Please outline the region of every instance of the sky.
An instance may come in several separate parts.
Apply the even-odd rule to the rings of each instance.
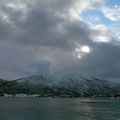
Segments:
[[[7,65],[11,66],[19,73],[26,76],[52,73],[58,73],[62,71],[67,71],[72,70],[79,73],[84,70],[86,74],[87,73],[92,73],[92,75],[102,78],[115,81],[120,79],[120,0],[32,0],[34,1],[26,0],[0,0],[0,65]]]

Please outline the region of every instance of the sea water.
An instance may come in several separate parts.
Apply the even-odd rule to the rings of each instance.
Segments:
[[[0,98],[0,120],[120,120],[120,105],[119,100],[101,99],[82,98]],[[103,103],[107,101],[108,103]]]

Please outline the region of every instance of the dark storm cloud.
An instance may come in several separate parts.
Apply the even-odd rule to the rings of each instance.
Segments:
[[[116,46],[116,45],[109,43],[111,44],[102,44],[98,45],[93,48],[93,52],[92,52],[88,55],[83,58],[81,62],[81,65],[84,65],[84,67],[86,70],[87,71],[91,71],[92,75],[94,75],[102,78],[105,79],[119,80],[120,76],[120,54],[119,56],[120,50],[120,46]]]
[[[56,10],[52,9],[49,5],[48,9],[41,6],[44,5],[48,6],[45,3],[47,2],[41,2],[41,0],[39,4],[37,3],[34,7],[36,8],[30,9],[30,10],[26,16],[26,18],[24,22],[20,19],[22,19],[22,16],[21,11],[14,11],[9,8],[5,8],[5,5],[2,10],[4,10],[8,15],[11,22],[12,20],[12,22],[18,31],[18,33],[13,33],[16,35],[14,39],[14,43],[19,43],[23,45],[27,45],[30,46],[30,45],[39,47],[41,46],[54,47],[54,48],[56,47],[64,49],[71,49],[75,47],[74,45],[75,41],[80,42],[78,43],[85,44],[87,41],[89,44],[91,43],[89,34],[90,32],[90,30],[88,26],[82,21],[80,21],[80,22],[76,20],[75,22],[71,21],[68,15],[66,13],[66,19],[62,19],[60,16],[56,16]],[[63,4],[63,1],[61,1],[61,4]],[[74,1],[68,1],[71,3]],[[13,31],[12,29],[8,31]],[[58,2],[59,3],[54,3],[56,4],[60,3]],[[61,28],[59,27],[60,25],[61,27]],[[14,32],[16,32],[15,29]]]
[[[66,12],[66,19],[62,19],[60,16],[56,16],[57,11],[58,12],[61,12],[60,14],[65,14],[60,11],[62,10],[57,7],[57,8],[53,9],[55,8],[51,6],[60,6],[60,4],[63,8],[64,11],[67,7],[64,6],[68,6],[68,8],[72,5],[78,1],[78,0],[75,1],[71,0],[70,0],[67,2],[61,1],[47,0],[45,1],[39,1],[35,2],[35,5],[31,6],[33,5],[28,6],[31,8],[27,14],[25,15],[20,12],[22,11],[16,10],[12,10],[14,9],[5,6],[5,4],[1,7],[3,11],[7,14],[10,22],[6,27],[4,27],[3,31],[6,37],[7,36],[15,36],[14,41],[14,43],[20,43],[24,45],[31,45],[34,47],[33,45],[38,46],[59,47],[63,49],[69,48],[70,49],[75,46],[74,45],[75,41],[80,43],[81,44],[86,44],[87,41],[89,45],[90,44],[92,43],[89,34],[90,36],[90,29],[88,25],[82,21],[74,21],[74,22],[69,19],[71,19],[69,15]],[[15,30],[11,28],[10,30],[9,27],[13,25],[16,29]],[[13,34],[8,35],[7,33],[11,32],[12,30],[13,32]],[[26,17],[24,19],[22,22],[22,17]],[[4,32],[4,29],[7,30],[7,32]],[[7,26],[8,28],[9,29],[5,29]],[[3,25],[3,23],[0,24]],[[61,26],[61,28],[58,27]],[[17,29],[17,33],[16,31]]]
[[[14,28],[12,28],[12,26],[6,23],[2,20],[0,22],[0,40],[3,40],[1,41],[5,40],[4,41],[9,40],[11,39],[13,34],[14,34]]]
[[[27,21],[21,26],[21,30],[25,31],[22,35],[18,37],[18,41],[17,42],[28,45],[42,46],[53,47],[59,47],[63,49],[71,49],[74,45],[74,41],[79,42],[82,44],[86,44],[87,41],[89,44],[92,43],[90,40],[89,34],[90,30],[85,23],[81,21],[82,22],[77,23],[77,20],[76,23],[73,23],[68,20],[62,20],[59,18],[55,17],[53,13],[51,13],[44,11],[38,9],[37,11],[32,11],[32,13],[30,12],[27,18]],[[60,31],[59,25],[61,25],[61,26],[63,30]],[[72,42],[72,46],[71,44]]]
[[[41,71],[41,70],[37,70],[34,67],[31,68],[32,65],[42,66],[42,70],[44,66],[46,71],[50,70],[51,71],[58,71],[67,68],[72,65],[76,66],[79,65],[83,66],[86,70],[86,72],[93,70],[93,74],[105,78],[114,78],[118,79],[120,77],[119,73],[120,69],[120,62],[119,64],[120,59],[119,55],[120,51],[120,47],[112,43],[104,43],[100,44],[92,41],[92,36],[101,34],[101,30],[92,30],[89,25],[82,20],[73,19],[69,11],[74,4],[81,0],[70,0],[66,1],[62,0],[61,1],[57,0],[37,0],[34,2],[30,2],[26,0],[25,4],[26,6],[23,10],[19,6],[11,8],[5,5],[10,1],[1,1],[1,5],[0,9],[2,12],[3,16],[0,16],[0,39],[1,53],[0,57],[2,58],[0,62],[5,62],[9,64],[15,65],[16,68],[21,67],[19,68],[24,69],[24,71],[37,73]],[[76,44],[82,45],[86,45],[91,47],[91,52],[85,55],[82,59],[78,59],[77,56],[74,56]],[[4,19],[3,18],[5,14],[8,18]],[[48,68],[43,64],[48,63]],[[16,2],[14,1],[15,4],[16,6]],[[21,3],[17,4],[20,5]]]

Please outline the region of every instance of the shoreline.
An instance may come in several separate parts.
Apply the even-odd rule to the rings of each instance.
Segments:
[[[0,96],[0,98],[85,98],[98,99],[105,99],[116,100],[120,100],[120,97],[113,97],[99,96],[86,96],[88,97],[84,96],[79,96],[65,95],[58,95],[56,96],[48,94],[43,95],[35,94],[5,94],[7,93],[3,94],[4,95]]]

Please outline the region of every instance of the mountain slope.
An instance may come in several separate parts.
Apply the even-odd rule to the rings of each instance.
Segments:
[[[7,65],[2,65],[4,64],[1,65],[0,63],[0,79],[7,80],[13,80],[21,78],[21,76],[11,67]]]
[[[0,88],[2,88],[1,91],[3,93],[16,94],[20,93],[31,94],[39,94],[44,97],[45,96],[61,96],[65,95],[74,97],[87,96],[95,96],[93,95],[100,96],[110,96],[113,94],[120,94],[120,87],[119,85],[117,86],[110,83],[109,81],[103,80],[96,78],[87,78],[80,76],[76,77],[70,76],[64,76],[64,78],[60,80],[56,79],[54,76],[50,75],[42,75],[38,76],[33,76],[25,78],[19,79],[5,83],[6,84],[1,84]]]

